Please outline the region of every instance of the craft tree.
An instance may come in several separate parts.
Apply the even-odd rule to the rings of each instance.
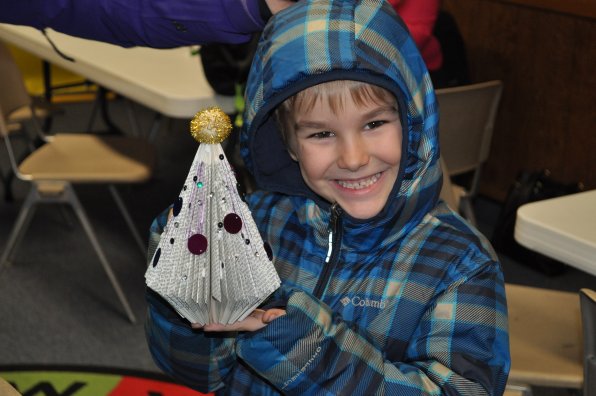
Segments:
[[[191,122],[191,134],[200,143],[184,185],[173,205],[170,217],[145,275],[147,285],[169,302],[180,315],[193,323],[205,324],[210,323],[230,324],[243,319],[280,286],[280,280],[271,261],[272,257],[271,248],[263,242],[248,207],[238,194],[236,178],[220,144],[231,133],[232,127],[229,117],[218,108],[209,108],[198,113]]]

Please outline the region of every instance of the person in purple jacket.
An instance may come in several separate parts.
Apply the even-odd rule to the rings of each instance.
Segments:
[[[0,22],[13,24],[33,26],[39,29],[48,28],[74,36],[106,42],[126,47],[141,46],[160,48],[168,48],[188,45],[212,43],[240,43],[248,41],[254,33],[261,30],[270,16],[292,4],[293,0],[87,0],[32,0],[26,1],[0,0]]]

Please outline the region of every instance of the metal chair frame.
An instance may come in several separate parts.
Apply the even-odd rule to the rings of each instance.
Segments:
[[[22,160],[17,159],[10,137],[11,131],[8,126],[7,117],[14,109],[32,106],[31,99],[27,92],[19,70],[6,47],[0,42],[0,84],[5,94],[0,94],[0,138],[3,138],[11,167],[17,179],[30,183],[31,188],[23,203],[0,257],[0,271],[10,262],[31,221],[37,205],[49,203],[65,204],[72,207],[94,249],[109,280],[129,320],[135,324],[136,319],[125,295],[100,244],[93,228],[73,188],[73,184],[106,184],[118,208],[143,256],[146,257],[146,246],[114,184],[145,183],[152,175],[156,156],[154,147],[145,139],[122,136],[104,137],[86,133],[45,135],[33,111],[30,123],[43,142],[41,146],[35,148]],[[81,156],[93,160],[83,163]]]
[[[452,177],[473,171],[472,179],[468,186],[462,186],[452,183],[456,207],[452,208],[463,214],[475,226],[476,220],[473,209],[472,202],[477,194],[480,182],[482,168],[489,155],[494,125],[502,93],[502,82],[497,80],[435,90],[439,106],[439,129],[441,156],[444,162],[444,166],[448,171],[443,177]]]

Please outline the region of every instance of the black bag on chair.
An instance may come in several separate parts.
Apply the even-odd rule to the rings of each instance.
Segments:
[[[433,35],[436,37],[440,44],[443,57],[443,64],[438,71],[431,72],[431,77],[436,88],[443,88],[464,85],[470,83],[466,50],[466,46],[455,19],[450,13],[444,10],[439,10],[433,31]]]
[[[504,205],[498,218],[491,240],[493,246],[497,252],[502,253],[549,276],[561,274],[566,268],[565,264],[530,250],[517,243],[514,238],[514,232],[517,209],[524,204],[532,202],[579,192],[583,190],[583,183],[572,183],[566,184],[553,180],[550,176],[550,171],[546,169],[538,171],[521,171],[508,192]]]

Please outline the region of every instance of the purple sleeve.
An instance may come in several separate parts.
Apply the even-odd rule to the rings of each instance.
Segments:
[[[0,22],[33,26],[37,28],[48,27],[70,35],[102,41],[124,46],[144,46],[164,48],[213,42],[238,43],[247,41],[253,33],[261,30],[265,23],[260,11],[260,3],[264,0],[17,0],[0,0]]]

